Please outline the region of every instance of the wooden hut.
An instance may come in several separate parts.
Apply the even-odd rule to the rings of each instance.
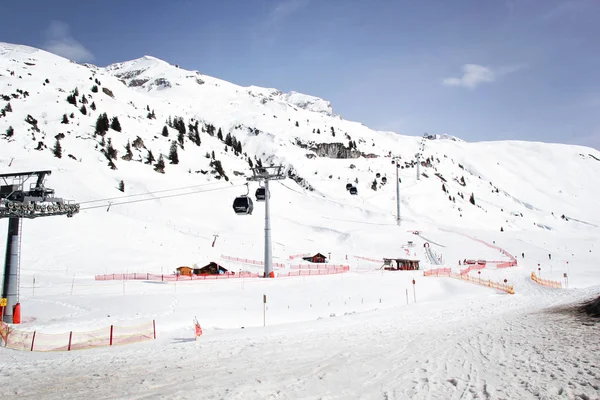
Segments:
[[[187,266],[181,266],[176,269],[178,275],[192,276],[192,268],[191,268]]]
[[[196,275],[215,275],[224,274],[228,272],[228,270],[214,262],[211,262],[205,266],[201,268],[194,268],[192,272]]]
[[[419,260],[414,260],[398,258],[384,258],[384,269],[393,271],[404,270],[419,270]]]
[[[326,262],[326,258],[323,254],[319,253],[316,254],[308,257],[303,257],[303,260],[308,261],[314,263],[324,263]]]

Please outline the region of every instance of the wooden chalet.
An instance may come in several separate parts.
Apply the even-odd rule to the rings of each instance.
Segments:
[[[215,275],[224,274],[228,272],[228,270],[214,262],[211,262],[205,266],[201,268],[194,268],[192,272],[196,275]]]
[[[314,263],[325,263],[327,258],[323,254],[319,253],[315,254],[315,255],[307,257],[303,257],[303,260],[308,261]]]
[[[187,266],[181,266],[176,269],[178,275],[192,276],[192,268],[191,268]]]
[[[384,265],[381,267],[387,270],[393,271],[404,270],[419,270],[419,260],[414,260],[398,258],[384,258]]]

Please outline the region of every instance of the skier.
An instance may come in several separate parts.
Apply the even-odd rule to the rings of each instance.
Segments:
[[[522,254],[522,258],[524,259],[524,251]]]
[[[547,255],[549,256],[549,259],[551,259],[551,254]]]

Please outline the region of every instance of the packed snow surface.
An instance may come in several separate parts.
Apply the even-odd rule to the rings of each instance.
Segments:
[[[328,101],[294,92],[285,94],[275,89],[240,86],[180,68],[150,56],[102,68],[77,64],[34,48],[1,43],[0,54],[0,110],[10,107],[0,119],[0,173],[52,170],[46,184],[60,196],[80,202],[82,211],[72,218],[57,217],[23,221],[20,299],[24,321],[16,329],[46,333],[83,332],[115,325],[134,325],[156,320],[157,340],[127,346],[61,353],[20,352],[0,347],[0,386],[5,397],[24,399],[104,398],[375,399],[600,399],[600,325],[571,311],[576,304],[600,295],[600,214],[597,209],[600,152],[580,146],[522,142],[467,143],[442,134],[433,140],[374,131],[360,124],[335,117]],[[244,184],[256,162],[282,164],[290,178],[270,184],[273,261],[286,265],[274,273],[289,273],[292,265],[308,263],[291,255],[323,253],[331,265],[348,265],[351,271],[338,275],[184,282],[94,280],[94,275],[129,273],[172,274],[178,266],[203,266],[213,261],[234,272],[263,272],[260,266],[230,261],[222,256],[262,261],[264,246],[264,205],[256,201],[253,215],[238,216],[231,209],[234,197],[248,194],[253,198],[257,183]],[[518,266],[499,270],[493,262],[471,277],[514,285],[514,295],[455,279],[423,276],[423,271],[445,266],[459,273],[463,260],[509,261],[494,245],[517,257]],[[382,258],[420,259],[420,271],[383,271]],[[103,113],[119,119],[122,129],[95,135],[97,118]],[[563,289],[549,289],[531,282],[530,273],[562,283]],[[400,178],[401,226],[396,225],[396,172]],[[180,141],[178,130],[167,123],[177,117],[184,119],[187,131]],[[109,141],[119,151],[112,170],[105,155]],[[194,341],[193,317],[197,317],[205,334]],[[240,153],[226,143],[229,133],[244,147]],[[174,142],[180,156],[176,165],[167,159]],[[195,144],[189,128],[198,122],[200,142]],[[154,171],[159,156],[165,159],[165,174]],[[65,100],[77,87],[76,106]],[[53,155],[56,142],[61,143],[62,159]],[[422,153],[419,179],[414,154]],[[357,187],[357,196],[346,191],[348,183]],[[0,231],[7,231],[7,221],[0,219]],[[132,156],[123,159],[129,142]],[[150,152],[155,160],[146,164]]]

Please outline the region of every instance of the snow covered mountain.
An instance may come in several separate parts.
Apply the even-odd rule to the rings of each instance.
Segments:
[[[220,242],[231,252],[261,258],[262,246],[262,208],[246,219],[235,215],[230,205],[236,195],[247,193],[243,186],[251,165],[284,164],[290,179],[272,188],[276,238],[275,257],[284,258],[290,253],[316,250],[320,242],[333,253],[382,255],[396,252],[403,236],[395,226],[395,158],[400,164],[402,219],[408,230],[442,226],[489,231],[520,233],[535,231],[582,233],[598,229],[600,216],[596,211],[597,177],[600,170],[600,155],[596,150],[577,146],[524,142],[467,143],[456,138],[437,135],[425,138],[374,131],[357,122],[347,121],[334,115],[329,102],[311,96],[257,87],[243,87],[192,71],[188,71],[150,56],[101,68],[87,64],[82,65],[34,48],[4,43],[0,45],[0,161],[3,171],[50,169],[56,171],[49,183],[65,197],[107,208],[111,197],[136,195],[164,189],[201,185],[216,185],[214,192],[132,205],[114,206],[109,214],[158,224],[153,227],[144,226],[159,236],[161,245],[176,248],[153,259],[153,264],[183,263],[200,255],[188,245],[197,238],[211,239],[213,233],[221,234]],[[183,235],[185,240],[165,235],[163,223]],[[124,246],[121,239],[105,237],[107,248]],[[346,189],[347,183],[357,186],[358,195],[352,197]],[[65,222],[51,219],[34,223],[51,226]],[[419,180],[414,154],[422,153]],[[89,272],[103,270],[104,260],[89,268]],[[82,212],[75,220],[84,220],[95,211]],[[374,232],[362,229],[367,224],[380,227]],[[119,226],[127,219],[116,218],[109,223]],[[125,193],[118,192],[119,181],[124,183]],[[142,260],[137,268],[144,269],[146,260]],[[141,240],[140,250],[149,243]]]
[[[72,337],[69,332],[105,332],[112,324],[130,326],[156,321],[157,340],[135,345],[75,352],[36,354],[0,348],[0,369],[11,372],[3,387],[19,398],[140,398],[259,398],[598,398],[599,361],[597,327],[545,309],[598,296],[600,217],[597,207],[600,152],[587,147],[514,141],[471,143],[446,135],[415,137],[377,131],[335,115],[328,101],[307,95],[257,87],[244,87],[184,69],[149,56],[103,68],[74,62],[31,47],[0,43],[0,173],[52,170],[46,183],[61,197],[81,202],[81,212],[72,218],[54,217],[23,221],[20,297],[23,331],[37,331],[36,346]],[[236,216],[231,206],[236,195],[254,195],[257,183],[246,185],[251,165],[283,164],[289,179],[270,183],[273,253],[279,272],[291,271],[292,255],[321,252],[334,264],[350,265],[348,274],[302,278],[198,280],[187,282],[95,281],[94,274],[146,273],[169,274],[179,266],[217,262],[231,271],[262,271],[262,267],[246,262],[263,258],[264,207],[256,201],[253,215]],[[470,277],[514,284],[515,295],[449,278],[423,277],[422,271],[380,272],[382,257],[421,259],[421,269],[437,268],[439,263],[458,272],[460,259],[508,260],[494,245],[519,258],[517,268],[497,268],[494,263]],[[533,271],[545,278],[568,283],[569,290],[542,288],[529,279]],[[402,226],[396,226],[396,173],[400,180]],[[194,344],[191,321],[197,315],[205,334]],[[345,188],[350,184],[358,190],[354,196]],[[7,220],[1,219],[0,232],[6,231]]]

